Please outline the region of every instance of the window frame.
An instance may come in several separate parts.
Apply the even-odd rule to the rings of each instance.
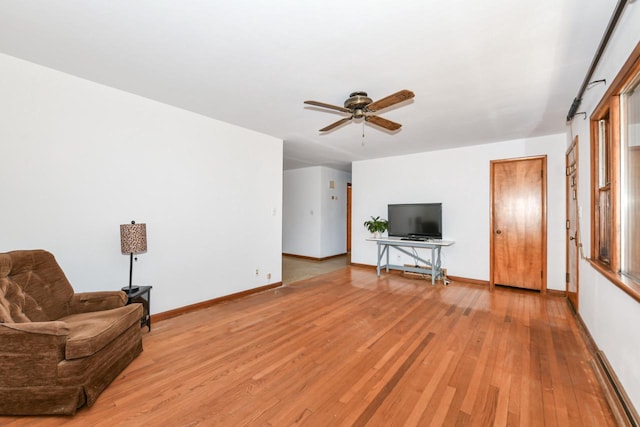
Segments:
[[[640,168],[640,149],[639,138],[640,122],[629,122],[630,113],[634,111],[636,120],[640,119],[640,69],[625,87],[621,97],[621,113],[624,118],[624,128],[621,129],[623,146],[621,146],[621,187],[622,191],[621,196],[621,230],[628,230],[627,234],[621,231],[621,273],[640,283],[640,242],[637,238],[640,228],[640,196],[639,192]],[[629,251],[633,252],[634,257],[630,257]],[[630,108],[633,101],[635,108]],[[637,234],[630,234],[633,230]],[[637,145],[632,145],[633,141]]]
[[[640,42],[630,56],[591,115],[590,120],[591,154],[591,252],[589,261],[591,265],[613,283],[640,303],[640,283],[621,273],[621,257],[622,253],[621,230],[622,215],[621,208],[621,151],[623,142],[621,132],[621,94],[637,79],[640,72]],[[604,168],[609,177],[609,186],[601,186],[601,155],[600,120],[605,120],[608,125],[605,134],[608,138],[606,149],[608,154]],[[608,210],[599,203],[605,191],[610,191],[609,218],[607,222],[609,233],[602,235],[601,230],[601,220]],[[608,257],[601,257],[603,248],[608,250]]]
[[[613,224],[610,220],[613,216],[613,186],[612,177],[616,166],[613,161],[614,155],[612,144],[612,127],[610,105],[604,105],[602,111],[598,111],[597,120],[592,120],[592,134],[594,139],[592,149],[592,161],[596,162],[597,168],[593,174],[594,191],[593,198],[593,211],[596,218],[592,235],[593,258],[606,265],[613,265],[611,256],[614,243]],[[606,204],[602,203],[605,198]]]

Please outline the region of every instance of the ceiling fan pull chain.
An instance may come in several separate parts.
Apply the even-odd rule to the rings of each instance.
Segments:
[[[365,131],[365,125],[363,120],[362,125],[362,147],[364,147],[365,143],[364,145]]]

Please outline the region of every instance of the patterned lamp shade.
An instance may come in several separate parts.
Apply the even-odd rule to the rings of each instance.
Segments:
[[[146,252],[147,250],[146,224],[137,224],[133,220],[131,224],[124,224],[120,225],[121,245],[121,252],[124,254],[130,254]]]

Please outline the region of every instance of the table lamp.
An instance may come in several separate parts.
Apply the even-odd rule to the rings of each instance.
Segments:
[[[129,294],[135,292],[140,288],[136,287],[132,287],[132,275],[133,255],[147,251],[146,224],[136,224],[135,221],[131,221],[131,224],[124,224],[120,225],[121,247],[121,253],[130,255],[129,286],[127,292]]]

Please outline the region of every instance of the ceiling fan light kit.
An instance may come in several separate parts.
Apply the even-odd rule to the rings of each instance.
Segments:
[[[413,92],[405,89],[373,102],[368,96],[366,92],[360,91],[352,92],[344,103],[344,108],[330,104],[309,100],[303,102],[306,104],[334,110],[350,114],[350,116],[339,120],[321,129],[320,132],[327,132],[345,123],[354,119],[363,119],[368,122],[391,131],[396,131],[403,125],[378,116],[373,113],[413,98],[415,96]]]

